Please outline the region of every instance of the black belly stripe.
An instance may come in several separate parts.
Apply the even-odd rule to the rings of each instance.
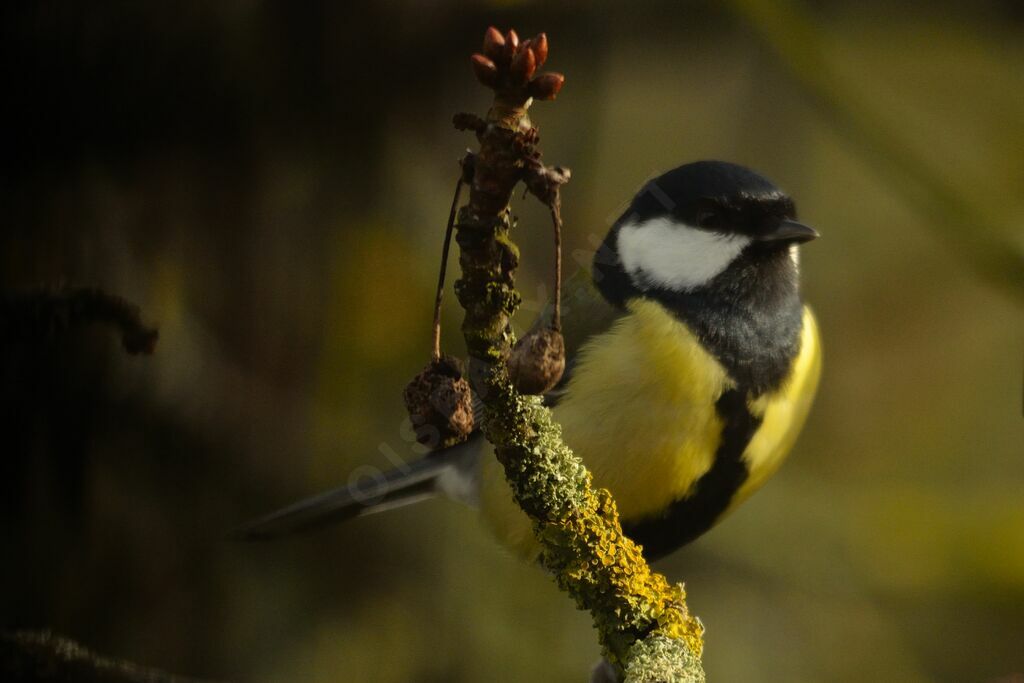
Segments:
[[[657,559],[694,540],[709,529],[728,506],[733,496],[746,480],[749,473],[741,456],[761,423],[761,419],[750,414],[747,404],[746,392],[738,389],[729,389],[724,392],[714,406],[724,423],[720,445],[715,454],[712,467],[697,481],[692,494],[669,505],[662,515],[636,520],[623,520],[623,529],[627,536],[643,546],[643,553],[648,562]]]

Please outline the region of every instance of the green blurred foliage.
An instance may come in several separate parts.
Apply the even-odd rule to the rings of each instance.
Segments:
[[[401,387],[427,359],[433,278],[459,153],[473,141],[450,128],[450,114],[488,105],[465,60],[489,23],[551,36],[551,66],[569,79],[558,101],[534,106],[547,161],[574,169],[564,197],[569,275],[645,178],[689,159],[724,158],[759,168],[796,196],[801,216],[825,235],[803,251],[804,288],[822,323],[826,368],[818,403],[790,461],[768,487],[712,533],[660,565],[670,577],[686,581],[692,606],[708,627],[706,665],[712,681],[991,681],[1024,670],[1024,429],[1020,305],[969,268],[893,175],[837,128],[741,19],[713,3],[229,3],[103,4],[11,4],[2,9],[12,137],[4,164],[0,283],[9,289],[57,281],[100,285],[140,303],[162,332],[153,358],[122,358],[113,340],[94,332],[5,356],[3,626],[50,626],[108,653],[183,673],[240,680],[365,680],[370,681],[583,680],[598,651],[590,625],[536,568],[519,564],[494,545],[470,509],[440,501],[267,546],[224,542],[226,531],[260,512],[414,454],[402,429]],[[1021,245],[1024,214],[1024,19],[1016,3],[819,2],[812,6],[831,65],[881,122]],[[527,315],[538,310],[550,287],[550,230],[542,207],[518,202]],[[452,302],[445,313],[445,346],[459,352],[458,312]]]

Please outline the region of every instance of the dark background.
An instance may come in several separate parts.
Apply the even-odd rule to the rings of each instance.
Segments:
[[[750,8],[771,3],[645,2],[343,3],[231,2],[7,2],[0,9],[3,100],[0,285],[8,290],[64,283],[101,286],[139,303],[162,334],[153,358],[124,357],[110,331],[92,328],[2,351],[2,627],[52,627],[101,651],[181,673],[238,680],[582,680],[598,653],[591,626],[541,573],[504,555],[470,510],[441,501],[268,546],[231,545],[223,534],[246,519],[309,492],[346,482],[354,468],[412,456],[402,431],[401,387],[427,358],[435,261],[460,154],[473,140],[449,126],[452,112],[487,108],[486,92],[472,80],[467,61],[489,23],[551,37],[551,67],[569,79],[558,101],[533,107],[547,159],[575,172],[563,198],[570,275],[645,178],[690,159],[724,158],[759,168],[795,195],[803,217],[825,236],[804,250],[804,288],[824,327],[825,369],[819,400],[792,458],[766,489],[707,537],[659,565],[672,578],[686,581],[692,607],[708,627],[706,668],[714,681],[990,681],[1024,670],[1024,444],[1021,299],[1000,276],[971,267],[886,154],[866,147],[759,39]],[[1024,249],[1024,17],[1017,2],[888,2],[807,4],[840,90],[870,104],[870,131],[883,128],[977,207],[979,219],[956,227],[1014,250]],[[545,213],[530,200],[519,203],[526,322],[545,298],[550,259]],[[446,347],[458,353],[458,310],[446,310]]]

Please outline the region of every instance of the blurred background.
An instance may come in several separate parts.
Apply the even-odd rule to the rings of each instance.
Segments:
[[[803,251],[804,288],[824,327],[825,371],[817,405],[789,462],[769,485],[716,530],[658,566],[687,585],[692,608],[707,625],[706,665],[711,681],[996,681],[1024,671],[1024,419],[1022,415],[1022,297],[1010,276],[972,263],[972,245],[1024,249],[1024,13],[1019,2],[820,1],[787,7],[765,2],[271,2],[104,2],[7,2],[0,9],[4,110],[0,284],[5,291],[58,283],[99,286],[137,302],[162,335],[154,357],[127,357],[108,330],[86,329],[43,344],[2,350],[3,520],[0,616],[3,628],[51,627],[109,654],[189,675],[241,681],[583,681],[599,653],[590,624],[541,572],[504,554],[469,509],[439,501],[270,545],[232,545],[223,535],[239,523],[294,499],[410,456],[400,390],[427,359],[436,262],[460,154],[474,141],[449,125],[455,111],[484,112],[489,100],[467,65],[489,24],[551,38],[550,68],[567,74],[559,100],[534,106],[547,161],[574,170],[564,194],[568,274],[581,264],[643,180],[684,161],[720,157],[758,168],[796,196],[801,216],[825,235]],[[524,325],[545,300],[552,264],[544,209],[519,200]],[[449,296],[444,346],[460,353],[459,312]]]

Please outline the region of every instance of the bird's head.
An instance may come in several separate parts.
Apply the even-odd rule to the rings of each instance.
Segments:
[[[743,290],[779,282],[797,283],[796,245],[818,237],[816,231],[796,221],[795,202],[768,179],[744,167],[721,161],[702,161],[680,166],[648,182],[633,199],[629,207],[613,226],[594,259],[595,283],[606,298],[619,305],[636,296],[691,293],[709,289],[736,290],[739,283]]]

